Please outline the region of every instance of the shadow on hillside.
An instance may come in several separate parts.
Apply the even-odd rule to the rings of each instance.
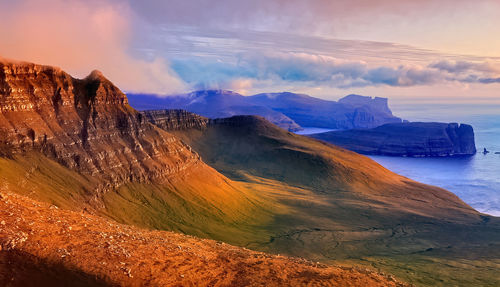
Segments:
[[[15,250],[3,251],[0,251],[0,286],[11,287],[24,286],[22,287],[37,286],[74,286],[78,287],[89,286],[110,286],[113,284],[106,283],[103,279],[97,278],[93,275],[87,274],[78,270],[72,270],[60,264],[55,264],[20,251]]]

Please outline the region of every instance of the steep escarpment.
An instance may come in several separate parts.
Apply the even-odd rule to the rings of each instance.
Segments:
[[[142,181],[164,177],[187,168],[199,161],[198,156],[174,137],[156,128],[130,107],[125,95],[99,72],[95,71],[83,80],[76,79],[57,68],[26,63],[4,62],[0,63],[0,148],[3,155],[10,156],[33,150],[39,151],[67,167],[82,173],[101,177],[113,184],[119,184],[129,180]]]
[[[323,140],[328,142],[360,153],[371,154],[397,156],[430,157],[461,156],[468,156],[476,153],[473,128],[469,125],[465,124],[449,123],[432,123],[415,122],[411,123],[388,124],[372,129],[365,129],[342,131],[335,131],[311,135],[311,137]]]
[[[167,130],[179,130],[193,128],[201,129],[206,127],[209,119],[187,111],[183,110],[147,110],[140,112],[148,121],[161,128]]]

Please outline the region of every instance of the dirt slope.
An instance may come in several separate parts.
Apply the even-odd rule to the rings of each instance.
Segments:
[[[264,254],[210,240],[203,240],[188,236],[168,232],[143,230],[119,224],[86,214],[62,210],[44,203],[37,202],[22,196],[4,192],[0,196],[0,285],[5,286],[81,286],[89,285],[100,286],[114,285],[127,286],[321,286],[406,286],[392,278],[366,270],[328,266],[317,264],[303,260]]]

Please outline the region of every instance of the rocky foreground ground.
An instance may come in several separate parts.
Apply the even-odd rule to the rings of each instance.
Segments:
[[[38,202],[22,196],[3,191],[0,196],[0,286],[55,286],[67,284],[74,286],[105,286],[109,285],[138,286],[291,286],[407,286],[389,276],[362,269],[328,266],[293,258],[256,252],[211,240],[206,240],[165,231],[149,231],[115,223],[96,216],[59,209],[52,205]]]

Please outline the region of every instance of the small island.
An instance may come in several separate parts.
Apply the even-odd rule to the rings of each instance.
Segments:
[[[476,152],[474,137],[474,132],[472,126],[465,124],[449,123],[427,122],[406,122],[402,123],[393,123],[387,124],[371,129],[358,129],[338,131],[334,131],[310,135],[311,137],[325,141],[362,154],[414,157],[441,157],[464,156],[474,155]]]

